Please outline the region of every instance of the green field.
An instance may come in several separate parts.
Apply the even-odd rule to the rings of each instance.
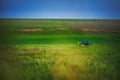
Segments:
[[[9,19],[0,19],[0,80],[119,80],[120,72],[120,21],[118,20],[87,20],[63,19]],[[92,42],[92,45],[88,46],[81,46],[81,42],[85,39],[86,39]]]

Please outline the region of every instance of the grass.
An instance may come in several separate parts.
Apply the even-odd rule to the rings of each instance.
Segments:
[[[103,33],[102,32],[98,33],[94,32],[81,32],[76,31],[76,27],[75,26],[82,28],[85,26],[88,28],[91,28],[91,26],[96,29],[100,29],[101,27],[105,27],[105,29],[116,28],[117,26],[117,30],[119,30],[118,25],[119,27],[118,21],[100,21],[84,20],[83,21],[79,20],[21,20],[17,19],[19,20],[0,20],[1,24],[0,25],[4,26],[5,27],[1,27],[0,44],[0,79],[3,80],[57,80],[118,80],[120,75],[119,73],[120,71],[120,58],[119,60],[120,54],[119,55],[120,49],[120,42],[119,44],[120,38],[119,33],[113,33],[111,30],[111,33],[107,32]],[[81,43],[82,39],[87,39],[92,42],[92,46],[82,46],[77,42]],[[36,32],[28,31],[30,32],[17,31],[15,30],[24,29],[33,29],[33,28],[37,30],[37,29],[41,29],[44,31],[34,31]],[[95,25],[99,25],[97,24],[103,24],[99,27],[95,27]],[[115,26],[111,27],[108,23],[109,23]],[[61,28],[66,30],[58,30],[61,29]],[[5,22],[9,22],[6,25]]]

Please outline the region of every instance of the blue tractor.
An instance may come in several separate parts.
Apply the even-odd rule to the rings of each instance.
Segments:
[[[87,40],[83,40],[81,43],[82,46],[89,46],[93,44],[91,42]]]

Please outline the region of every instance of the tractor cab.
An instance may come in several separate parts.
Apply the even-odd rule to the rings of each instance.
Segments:
[[[91,42],[87,40],[83,40],[81,43],[82,46],[90,46],[92,43]]]

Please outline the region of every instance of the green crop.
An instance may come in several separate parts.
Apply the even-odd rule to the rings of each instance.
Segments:
[[[13,19],[9,20],[5,19],[1,19],[0,22],[0,76],[0,80],[118,80],[120,75],[120,62],[120,53],[120,45],[119,24],[115,24],[114,21],[107,21],[103,20],[101,23],[101,20],[48,20],[32,19]],[[81,42],[85,39],[86,39],[93,43],[89,46],[81,46]],[[113,25],[115,26],[110,26]]]

